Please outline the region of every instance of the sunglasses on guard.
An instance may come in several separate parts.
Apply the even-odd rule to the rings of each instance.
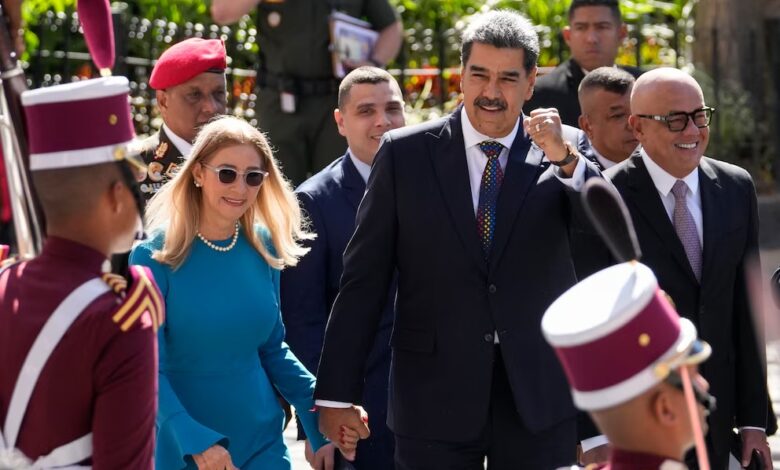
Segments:
[[[270,173],[262,170],[252,170],[245,172],[240,172],[233,168],[228,166],[220,166],[216,167],[203,163],[200,164],[207,169],[216,173],[220,182],[224,184],[230,184],[234,183],[239,175],[244,176],[247,185],[255,187],[260,186]]]

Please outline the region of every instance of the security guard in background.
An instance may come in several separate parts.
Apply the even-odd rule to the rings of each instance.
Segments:
[[[30,169],[47,221],[47,239],[40,255],[32,260],[12,265],[0,273],[0,464],[0,468],[54,468],[87,465],[94,469],[153,469],[157,378],[156,331],[164,319],[163,302],[148,268],[130,267],[131,281],[108,273],[110,254],[129,249],[138,231],[142,201],[137,185],[143,163],[126,158],[126,145],[135,138],[128,103],[129,82],[125,77],[106,77],[24,92],[22,96],[30,142]]]
[[[226,50],[221,40],[214,39],[190,38],[175,44],[161,54],[152,71],[149,84],[156,92],[157,105],[163,119],[163,125],[159,132],[142,142],[141,155],[148,168],[148,174],[139,187],[147,201],[173,174],[190,152],[199,128],[216,116],[226,113],[227,98],[225,72],[226,64]]]
[[[258,76],[258,117],[261,130],[267,133],[281,163],[284,173],[296,186],[331,162],[335,155],[342,155],[347,147],[345,139],[339,134],[332,116],[333,110],[338,107],[337,97],[340,80],[334,76],[332,58],[330,50],[329,15],[336,11],[358,18],[365,18],[380,35],[366,63],[349,63],[347,69],[363,65],[384,66],[396,56],[400,48],[402,37],[402,25],[396,12],[387,0],[323,0],[319,1],[285,0],[212,0],[211,15],[217,23],[226,24],[235,22],[257,6],[260,54]]]

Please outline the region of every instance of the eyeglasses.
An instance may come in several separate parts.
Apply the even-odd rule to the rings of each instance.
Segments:
[[[698,128],[704,128],[708,126],[715,109],[710,107],[705,106],[688,113],[684,112],[673,112],[666,115],[658,115],[638,114],[637,116],[641,118],[652,119],[661,122],[665,122],[668,128],[672,132],[681,132],[687,127],[689,119],[693,121],[694,125]]]
[[[219,181],[224,184],[231,184],[236,181],[238,175],[244,175],[247,186],[260,186],[269,174],[268,172],[260,170],[252,170],[245,172],[239,172],[235,169],[227,166],[222,166],[214,167],[205,163],[201,163],[202,166],[214,172],[218,175]]]

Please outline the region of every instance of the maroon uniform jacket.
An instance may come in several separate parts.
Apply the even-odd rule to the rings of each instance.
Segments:
[[[81,463],[92,465],[93,469],[153,469],[154,433],[156,406],[157,372],[156,331],[163,313],[125,300],[124,292],[107,291],[90,304],[69,328],[43,368],[27,407],[15,447],[33,460],[92,431],[92,459]],[[40,255],[33,260],[15,265],[0,274],[0,404],[0,428],[4,424],[12,393],[23,362],[45,322],[64,298],[84,282],[102,277],[114,288],[117,280],[103,276],[104,256],[90,248],[61,238],[49,237]]]
[[[612,449],[610,453],[610,458],[608,463],[604,466],[596,466],[595,469],[606,470],[687,470],[687,467],[681,462],[665,457],[652,454],[628,451],[619,449]],[[593,467],[585,467],[589,469]]]

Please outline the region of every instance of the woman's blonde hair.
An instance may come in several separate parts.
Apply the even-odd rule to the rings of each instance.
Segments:
[[[208,161],[218,150],[235,145],[249,145],[255,148],[261,159],[261,167],[269,173],[258,191],[256,202],[249,207],[240,220],[245,236],[262,257],[273,267],[279,269],[297,264],[298,259],[308,251],[299,241],[314,237],[304,230],[301,210],[290,184],[280,172],[270,146],[264,134],[242,119],[224,115],[205,125],[199,132],[190,155],[172,179],[164,185],[148,203],[145,215],[148,231],[165,230],[164,247],[153,254],[153,259],[177,269],[186,259],[199,227],[201,212],[202,190],[195,186],[193,171],[195,164]],[[274,251],[273,255],[255,232],[256,223],[268,229]]]

